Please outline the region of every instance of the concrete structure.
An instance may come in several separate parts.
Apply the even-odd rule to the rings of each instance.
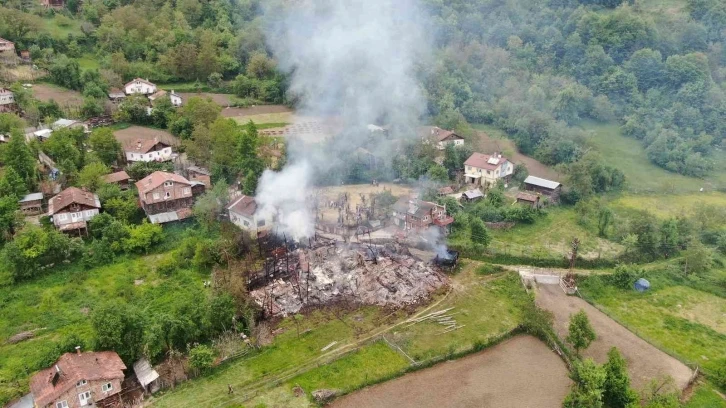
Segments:
[[[502,180],[507,181],[513,172],[514,168],[513,164],[500,154],[496,154],[489,155],[475,152],[464,162],[465,178],[465,183],[475,186],[481,186],[487,188],[495,185],[498,180]]]
[[[137,142],[131,145],[127,145],[124,149],[126,161],[130,163],[136,162],[167,161],[172,160],[173,156],[172,148],[169,144],[159,141],[157,137],[152,140],[146,140],[138,139]]]
[[[39,408],[73,408],[87,406],[108,407],[121,405],[120,393],[126,367],[118,355],[114,351],[92,352],[82,353],[77,346],[77,352],[64,354],[49,368],[40,371],[33,376],[30,381],[30,388],[35,401],[35,406]]]
[[[191,182],[178,174],[157,171],[135,183],[137,188],[141,205],[152,223],[164,223],[183,219],[191,216],[195,197],[204,193],[205,189],[203,183]]]
[[[558,182],[545,179],[533,176],[529,176],[524,180],[523,187],[524,190],[529,191],[548,197],[549,201],[555,203],[559,202],[559,198],[562,190],[562,185]]]
[[[256,234],[271,229],[275,220],[272,215],[264,217],[257,213],[257,205],[254,197],[242,195],[234,200],[227,208],[229,213],[230,221],[243,230]]]
[[[90,192],[84,191],[75,187],[69,187],[50,199],[48,203],[48,214],[52,219],[55,226],[62,231],[79,231],[86,230],[87,226],[87,221],[98,215],[101,205],[98,196]]]
[[[14,98],[14,93],[6,88],[0,88],[0,113],[5,112],[11,112],[16,110],[17,108]]]
[[[129,82],[124,85],[124,91],[127,95],[136,94],[150,95],[156,93],[157,89],[156,85],[146,80],[139,78],[137,78]]]

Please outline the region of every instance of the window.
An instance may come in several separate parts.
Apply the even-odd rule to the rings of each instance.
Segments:
[[[247,221],[243,221],[243,225],[247,227],[249,226],[249,222]]]
[[[159,194],[157,193],[153,193],[153,199],[155,199],[155,200],[160,198]]]
[[[165,192],[165,198],[170,198],[170,192]]]
[[[56,408],[68,408],[68,404],[67,401],[63,400],[63,401],[56,402]]]
[[[113,389],[112,386],[113,385],[109,382],[110,383],[103,384],[101,388],[102,392],[107,392]]]
[[[191,193],[190,188],[184,188],[183,191],[184,194],[187,195]]]
[[[167,187],[169,187],[173,186],[173,182],[171,181],[167,181],[163,184]]]
[[[265,221],[264,219],[262,220],[258,220],[257,223],[257,227],[261,227],[265,226]]]
[[[82,386],[87,384],[87,382],[84,378],[83,380],[78,381],[76,385],[78,387]]]
[[[490,175],[491,173],[491,171],[489,170],[487,170],[487,174]]]
[[[67,214],[63,213],[64,214],[59,214],[58,216],[60,221],[64,221],[67,220]]]
[[[88,391],[78,394],[78,395],[80,403],[81,406],[85,406],[90,404],[91,395],[90,391]]]

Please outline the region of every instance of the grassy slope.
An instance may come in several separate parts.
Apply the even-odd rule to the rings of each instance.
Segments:
[[[100,63],[96,57],[92,54],[85,53],[80,57],[82,58],[77,58],[81,69],[85,70],[94,69],[100,69]]]
[[[0,404],[27,391],[27,382],[30,375],[61,340],[74,336],[89,347],[94,336],[88,315],[94,306],[108,299],[122,298],[142,306],[162,307],[176,291],[200,290],[203,276],[195,272],[181,270],[168,278],[157,274],[154,270],[155,263],[163,255],[151,255],[142,257],[123,258],[114,264],[86,270],[79,263],[70,267],[52,271],[47,275],[31,281],[10,286],[0,287],[0,384]],[[15,344],[5,343],[9,337],[20,332],[37,329],[35,338]],[[165,244],[169,249],[183,233],[180,228],[167,230],[168,239]],[[134,280],[144,280],[139,285]]]
[[[280,323],[287,331],[276,337],[274,343],[256,355],[233,362],[218,369],[211,375],[185,384],[155,400],[155,405],[163,407],[220,406],[243,403],[245,396],[252,396],[249,385],[264,379],[267,386],[274,386],[279,374],[285,373],[323,355],[321,349],[336,340],[335,348],[365,337],[369,333],[408,318],[401,312],[384,316],[387,312],[379,309],[365,308],[343,315],[344,322],[322,312],[317,312],[301,321],[301,331],[306,331],[298,339],[296,326],[289,318]],[[467,325],[458,331],[436,336],[443,329],[440,325],[423,323],[408,327],[400,326],[385,335],[388,340],[394,342],[415,359],[423,360],[445,355],[450,352],[470,349],[476,342],[482,342],[512,330],[520,322],[519,302],[529,301],[515,274],[494,276],[482,278],[473,272],[478,263],[471,262],[452,282],[454,290],[431,310],[438,310],[454,306],[461,313],[455,316],[458,323]],[[306,405],[301,403],[281,402],[296,383],[309,391],[320,388],[334,388],[346,391],[357,389],[365,384],[395,375],[408,367],[409,361],[397,351],[379,341],[367,344],[359,350],[320,367],[310,366],[306,371],[283,377],[288,392],[263,392],[268,387],[262,387],[257,402],[291,405]],[[227,383],[237,390],[233,397],[226,394]]]
[[[43,26],[46,31],[53,37],[57,39],[66,39],[70,33],[75,36],[82,36],[81,25],[81,21],[76,19],[71,19],[69,25],[65,26],[61,26],[57,24],[56,17],[51,18],[43,18]]]

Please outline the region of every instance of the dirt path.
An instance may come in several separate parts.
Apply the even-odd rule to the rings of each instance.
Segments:
[[[607,358],[607,353],[611,347],[617,347],[627,361],[632,383],[636,389],[643,389],[651,379],[664,375],[670,375],[681,389],[685,388],[691,376],[691,370],[687,366],[643,340],[579,297],[566,295],[558,285],[538,285],[537,290],[536,301],[537,305],[552,312],[555,318],[554,326],[559,336],[563,338],[567,336],[569,317],[581,309],[586,312],[597,334],[597,339],[583,352],[583,356],[592,358],[599,363],[605,362]]]
[[[409,374],[397,379],[356,392],[332,403],[330,407],[340,408],[357,407],[394,407],[398,408],[415,407],[500,407],[535,408],[560,407],[570,385],[565,364],[545,344],[530,336],[519,336],[484,351],[458,360],[441,363],[433,367]]]

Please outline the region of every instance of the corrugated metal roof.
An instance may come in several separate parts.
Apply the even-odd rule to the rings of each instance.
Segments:
[[[480,198],[484,196],[480,190],[476,189],[472,190],[465,191],[463,194],[468,199]]]
[[[20,200],[19,199],[19,203],[27,202],[32,201],[42,200],[44,196],[42,192],[38,192],[40,193],[34,193],[28,194]]]
[[[160,224],[179,220],[179,218],[176,211],[172,211],[163,213],[156,214],[152,214],[148,216],[152,224]]]
[[[145,387],[154,381],[159,378],[159,374],[152,368],[148,360],[142,358],[133,364],[133,369],[136,375],[138,380],[143,387]]]
[[[533,176],[528,176],[524,181],[525,184],[529,184],[550,189],[554,189],[561,185],[559,184],[561,183],[553,181]]]

